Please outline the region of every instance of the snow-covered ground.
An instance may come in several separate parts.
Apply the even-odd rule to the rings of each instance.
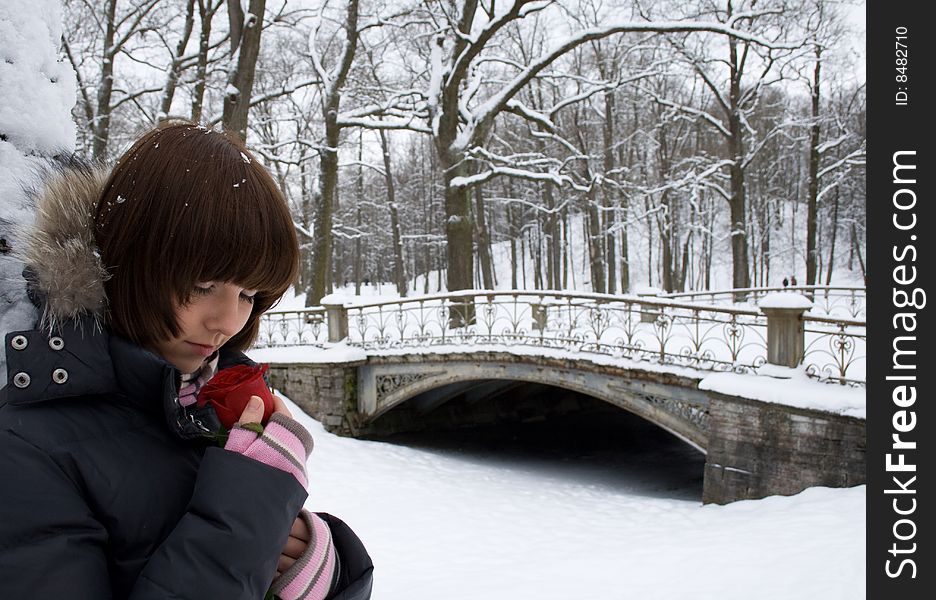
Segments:
[[[489,451],[451,447],[415,447],[335,437],[290,402],[291,411],[312,432],[317,444],[310,460],[310,509],[331,512],[346,520],[363,539],[376,564],[374,600],[504,599],[539,600],[579,598],[626,599],[762,600],[795,598],[856,600],[865,597],[865,486],[848,489],[811,488],[793,497],[775,497],[720,506],[701,506],[697,477],[686,479],[686,470],[699,470],[702,457],[657,446],[608,471],[554,455],[537,459],[492,445]]]

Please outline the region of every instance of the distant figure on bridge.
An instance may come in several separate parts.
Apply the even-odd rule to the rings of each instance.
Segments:
[[[785,277],[782,281],[782,284],[784,288],[788,287],[789,286],[789,282],[788,278]]]
[[[144,133],[110,170],[67,159],[51,170],[39,199],[35,228],[24,242],[26,284],[43,318],[31,328],[9,333],[5,348],[10,378],[0,401],[0,598],[265,598],[321,600],[328,596],[360,600],[370,597],[372,564],[361,542],[339,518],[302,509],[309,492],[305,465],[313,446],[312,437],[262,381],[263,370],[242,353],[257,338],[260,318],[295,280],[300,251],[289,209],[276,181],[235,135],[176,120]],[[248,393],[246,379],[257,384]]]
[[[797,282],[795,275],[791,275],[790,280],[791,285],[795,287],[796,286],[798,285]]]

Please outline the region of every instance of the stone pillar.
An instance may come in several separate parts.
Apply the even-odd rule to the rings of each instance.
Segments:
[[[787,292],[781,293],[769,294],[762,299],[759,305],[760,310],[767,316],[767,361],[772,364],[786,367],[795,368],[801,364],[804,358],[805,344],[804,324],[802,316],[813,305],[806,297],[796,293]]]
[[[322,303],[326,311],[326,317],[328,328],[328,342],[335,343],[342,341],[348,337],[348,311],[343,304]]]
[[[661,314],[661,308],[654,304],[639,304],[640,316],[640,323],[654,323]],[[656,288],[648,287],[636,292],[637,297],[657,298],[662,291]]]
[[[531,313],[533,324],[533,329],[541,332],[545,331],[547,323],[547,305],[540,303],[531,303]]]

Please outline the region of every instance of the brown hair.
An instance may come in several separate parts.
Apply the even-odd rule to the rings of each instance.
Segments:
[[[107,322],[113,331],[146,348],[180,334],[174,307],[187,303],[197,282],[230,282],[257,292],[250,317],[243,329],[226,343],[225,347],[244,351],[258,334],[260,315],[274,305],[297,276],[299,253],[294,225],[284,197],[266,169],[256,161],[240,139],[234,135],[208,129],[189,122],[173,121],[146,132],[118,161],[104,187],[94,215],[95,240],[110,277],[104,284],[109,304]]]

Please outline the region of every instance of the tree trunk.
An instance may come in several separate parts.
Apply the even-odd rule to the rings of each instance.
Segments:
[[[674,292],[674,265],[671,214],[672,209],[669,190],[664,190],[662,193],[661,205],[663,208],[662,214],[658,219],[660,236],[661,254],[661,286],[665,292]]]
[[[526,266],[526,248],[525,235],[522,229],[518,229],[518,235],[520,242],[520,267],[521,283],[522,289],[527,289]],[[521,212],[521,218],[522,216],[522,210]]]
[[[320,154],[320,170],[321,202],[316,214],[315,227],[316,240],[313,256],[313,284],[309,292],[317,304],[330,288],[332,282],[330,276],[333,257],[333,236],[332,229],[334,209],[337,205],[338,163],[338,149],[340,138],[340,128],[338,122],[341,98],[341,91],[355,55],[358,38],[358,0],[350,0],[347,7],[346,20],[344,24],[347,45],[341,56],[341,63],[328,75],[331,79],[325,87],[322,104],[325,135],[325,145]],[[251,0],[252,7],[255,0]]]
[[[222,121],[224,130],[237,133],[242,139],[246,140],[249,108],[257,60],[259,56],[263,17],[265,10],[265,0],[249,0],[248,15],[244,16],[239,38],[228,76],[228,85],[225,91]],[[236,12],[239,13],[239,0],[228,0],[229,10],[236,4],[238,5]]]
[[[508,228],[510,244],[511,264],[511,290],[518,290],[518,269],[517,238],[513,207],[512,204],[507,204],[507,210]]]
[[[421,151],[423,159],[420,164],[423,176],[423,204],[424,226],[423,232],[425,236],[423,246],[425,277],[423,290],[425,294],[429,294],[429,283],[430,273],[432,269],[431,236],[433,232],[433,202],[435,183],[434,177],[436,172],[433,151]],[[426,169],[425,158],[428,154],[429,164],[428,170]]]
[[[470,214],[470,189],[452,186],[452,181],[455,177],[467,175],[462,156],[458,156],[455,160],[442,160],[445,188],[445,230],[448,243],[446,253],[448,268],[447,283],[448,291],[471,289],[474,277],[472,259],[473,238]]]
[[[630,216],[629,205],[630,199],[626,192],[621,189],[620,194],[621,217],[622,221],[621,234],[621,293],[629,293],[631,288],[628,232]],[[628,144],[628,158],[625,162],[623,143],[618,148],[618,165],[634,165],[635,144]],[[633,102],[631,132],[637,131],[639,126],[639,120],[636,102]]]
[[[653,219],[649,199],[645,198],[644,204],[647,234],[647,262],[648,286],[653,286]]]
[[[764,263],[761,269],[761,273],[763,277],[763,285],[770,285],[770,233],[773,228],[773,220],[770,215],[774,215],[767,201],[764,201],[764,212],[763,224],[761,231],[761,253],[764,258]]]
[[[314,231],[315,238],[313,256],[313,280],[309,293],[312,305],[317,305],[327,292],[331,271],[333,248],[333,235],[332,228],[335,196],[338,180],[338,148],[340,130],[337,121],[337,105],[334,110],[325,110],[325,146],[320,153],[320,202],[315,214]]]
[[[714,251],[714,241],[713,237],[714,225],[714,210],[713,201],[710,199],[708,203],[708,209],[706,213],[705,226],[707,246],[704,269],[704,290],[712,290],[711,277],[712,262]]]
[[[200,21],[199,50],[197,61],[195,83],[191,114],[191,120],[197,123],[201,121],[202,117],[204,97],[206,87],[208,59],[212,21],[217,9],[211,7],[212,0],[198,0]]]
[[[482,278],[482,287],[489,290],[494,289],[493,272],[493,268],[489,235],[486,223],[482,185],[477,185],[474,190],[475,200],[475,206],[478,259]]]
[[[867,284],[867,277],[865,263],[861,253],[861,248],[858,241],[857,230],[855,223],[853,222],[851,226],[851,234],[852,246],[858,260],[863,280],[866,286]]]
[[[728,140],[730,158],[733,162],[730,167],[730,232],[733,270],[732,285],[734,289],[750,287],[750,279],[747,240],[745,188],[743,162],[745,158],[743,136],[743,128],[740,115],[740,75],[738,68],[737,43],[735,38],[729,38],[729,48],[731,72],[729,97],[730,107],[728,118],[730,136]],[[734,296],[737,302],[745,299],[743,294]]]
[[[600,216],[596,202],[594,187],[585,196],[588,217],[587,240],[588,253],[590,264],[592,291],[596,293],[604,293],[606,288],[604,278],[605,274],[604,255],[602,244],[603,236],[601,230]]]
[[[310,222],[312,202],[310,197],[311,193],[308,184],[307,170],[308,168],[308,163],[305,159],[305,155],[304,151],[300,151],[298,162],[300,173],[299,179],[300,187],[300,213],[298,217],[303,229],[308,229]],[[309,259],[308,245],[303,236],[300,246],[300,273],[295,290],[296,294],[305,290],[310,280],[309,265]]]
[[[363,160],[363,130],[359,134],[358,157],[358,163],[356,187],[356,234],[354,244],[354,258],[353,273],[355,288],[355,295],[360,296],[363,273],[362,267],[363,263],[362,234],[363,223],[362,214],[362,210],[364,199],[364,179],[362,162]]]
[[[602,184],[602,195],[604,207],[609,210],[605,213],[606,228],[605,251],[605,261],[607,265],[607,293],[614,294],[617,280],[616,266],[617,256],[614,227],[616,219],[616,211],[612,210],[617,195],[606,182]],[[605,177],[614,169],[614,94],[612,90],[604,94],[604,112],[603,143],[604,149],[603,158]]]
[[[559,280],[560,242],[558,232],[558,215],[555,209],[555,202],[553,194],[553,184],[547,181],[543,183],[541,188],[542,202],[547,210],[544,226],[547,259],[546,264],[546,280],[548,289],[559,289]]]
[[[686,290],[686,285],[685,285],[688,273],[688,267],[691,262],[690,255],[690,248],[692,237],[692,232],[690,231],[683,245],[680,269],[677,281],[676,282],[676,290],[681,292]]]
[[[564,207],[561,215],[563,224],[562,231],[562,290],[569,290],[569,274],[572,258],[569,243],[570,218],[568,208]],[[573,288],[574,286],[574,270],[573,272]]]
[[[625,193],[621,191],[620,198],[621,202],[620,207],[621,212],[620,241],[620,257],[621,261],[620,276],[621,285],[620,288],[622,294],[629,293],[631,285],[630,280],[628,237],[629,199]]]
[[[111,101],[114,79],[114,59],[116,55],[114,44],[116,30],[115,17],[117,0],[107,0],[105,11],[105,33],[103,43],[101,82],[97,92],[97,107],[95,113],[95,120],[92,124],[93,137],[92,152],[93,158],[97,160],[104,159],[106,153],[109,135],[109,129],[111,114]]]
[[[817,283],[818,253],[817,229],[818,211],[818,191],[819,147],[821,130],[820,125],[820,84],[821,50],[817,48],[812,86],[811,109],[812,123],[810,129],[810,139],[808,169],[807,227],[806,278],[806,285],[813,285]]]
[[[186,7],[186,16],[182,35],[177,45],[176,50],[171,62],[164,87],[161,99],[158,117],[159,120],[165,119],[169,116],[178,81],[182,68],[182,60],[194,26],[194,8],[195,0],[187,0]]]
[[[536,226],[532,231],[531,237],[533,238],[532,245],[534,256],[534,287],[538,290],[545,289],[543,274],[545,270],[543,262],[543,241],[541,216],[537,213]]]
[[[833,213],[831,227],[831,235],[829,256],[826,273],[826,278],[825,285],[827,286],[831,285],[831,279],[834,266],[835,249],[838,225],[839,193],[836,189],[833,204]]]
[[[395,187],[393,179],[389,146],[386,133],[383,129],[378,129],[382,147],[387,197],[391,219],[392,240],[394,251],[394,278],[398,292],[401,297],[406,297],[407,289],[404,258],[403,253],[401,231],[395,195]]]
[[[447,291],[452,292],[473,288],[474,279],[473,258],[473,230],[470,215],[470,189],[452,186],[452,181],[455,177],[467,175],[462,159],[455,163],[443,159],[442,163],[445,185],[445,227],[447,243],[446,248],[447,275],[446,279]],[[459,304],[453,304],[448,325],[452,328],[462,327],[474,322],[474,303],[466,302]]]

